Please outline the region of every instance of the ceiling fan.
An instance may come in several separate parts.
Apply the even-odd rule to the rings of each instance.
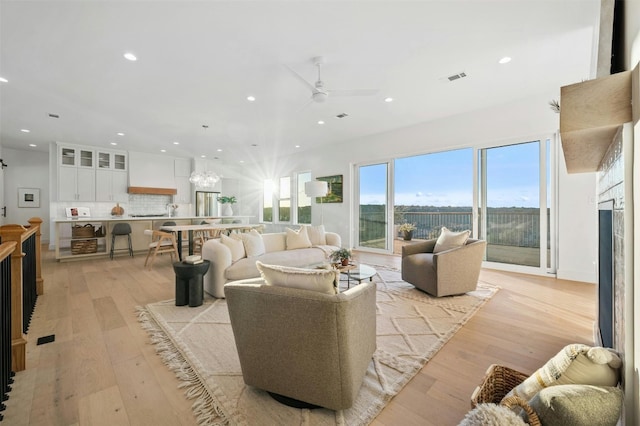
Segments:
[[[293,75],[309,89],[311,90],[311,102],[321,103],[325,102],[329,96],[370,96],[375,95],[380,91],[376,89],[361,89],[339,90],[326,88],[324,83],[321,78],[321,66],[325,64],[325,58],[322,56],[312,57],[312,61],[318,70],[318,77],[315,83],[310,83],[294,70],[287,66]]]

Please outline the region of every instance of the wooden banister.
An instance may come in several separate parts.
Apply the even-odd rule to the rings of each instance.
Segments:
[[[41,260],[41,229],[42,219],[37,217],[33,217],[28,220],[31,228],[36,228],[36,269],[36,287],[37,295],[44,295],[44,282],[42,277]]]

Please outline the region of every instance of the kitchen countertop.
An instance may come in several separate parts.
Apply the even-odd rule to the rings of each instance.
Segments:
[[[202,220],[213,219],[224,219],[222,220],[237,219],[250,218],[255,216],[170,216],[153,216],[135,217],[126,215],[124,216],[87,217],[71,218],[58,218],[54,219],[54,222],[59,223],[88,222],[124,221],[136,221],[175,220],[189,220],[198,219]]]

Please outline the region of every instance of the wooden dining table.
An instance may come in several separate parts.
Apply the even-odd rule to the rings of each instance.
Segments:
[[[231,223],[229,224],[203,224],[181,225],[164,225],[160,227],[160,230],[169,232],[173,232],[177,234],[178,247],[178,254],[181,261],[183,260],[182,251],[182,231],[188,231],[188,254],[192,256],[194,248],[194,235],[195,231],[204,231],[219,230],[223,232],[238,231],[244,232],[249,231],[252,229],[261,227],[263,225],[257,224],[251,224]]]

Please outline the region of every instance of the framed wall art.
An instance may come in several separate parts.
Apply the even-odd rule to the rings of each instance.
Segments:
[[[326,181],[328,184],[328,194],[324,197],[317,197],[315,202],[330,203],[343,203],[343,175],[334,175],[332,176],[318,177],[317,180],[322,181]]]
[[[40,190],[37,188],[18,188],[18,208],[40,208]]]

